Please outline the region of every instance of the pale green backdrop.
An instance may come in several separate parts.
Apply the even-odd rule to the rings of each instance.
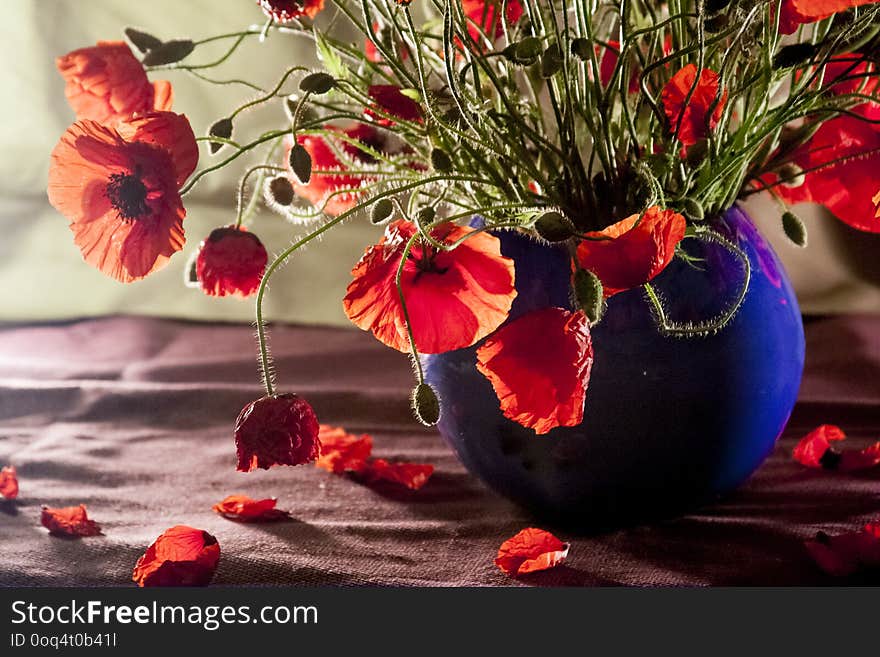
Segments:
[[[189,255],[211,228],[234,221],[234,186],[247,161],[203,182],[187,200],[187,246],[164,270],[134,284],[121,285],[82,263],[65,220],[49,206],[44,193],[49,152],[74,117],[65,103],[62,82],[54,68],[54,57],[102,39],[117,39],[125,25],[139,26],[162,37],[189,36],[196,38],[233,31],[263,20],[254,0],[4,0],[0,44],[0,87],[3,97],[0,114],[0,320],[24,320],[66,318],[111,313],[151,314],[205,319],[252,320],[252,302],[229,299],[211,299],[182,285],[183,269]],[[801,252],[785,243],[778,225],[778,211],[761,200],[750,204],[764,231],[775,244],[790,270],[805,310],[813,312],[880,311],[879,238],[854,234],[823,214],[805,208],[802,212],[811,230],[811,247]],[[349,222],[295,257],[274,279],[267,306],[268,317],[287,321],[345,323],[340,301],[348,281],[350,268],[378,232],[363,219]],[[305,40],[273,38],[261,47],[254,43],[221,72],[223,77],[247,76],[262,85],[269,85],[286,67],[311,60],[311,48]],[[168,74],[175,87],[175,109],[188,115],[197,133],[204,134],[211,122],[251,96],[251,92],[206,86],[181,73]],[[275,253],[303,231],[265,210],[252,227]],[[254,132],[283,119],[279,106],[249,116],[247,129]],[[246,133],[243,124],[238,126],[239,135]],[[198,51],[192,59],[203,61]]]

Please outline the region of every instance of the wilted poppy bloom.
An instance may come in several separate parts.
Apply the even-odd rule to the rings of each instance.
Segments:
[[[364,471],[372,450],[372,437],[366,434],[359,436],[348,433],[344,428],[325,425],[319,425],[319,438],[321,445],[321,452],[316,462],[316,466],[336,474],[347,472],[352,472],[356,473]]]
[[[103,124],[130,119],[133,115],[155,111],[166,111],[171,109],[173,96],[171,85],[168,81],[149,82],[143,66],[135,57],[126,43],[119,41],[112,42],[102,41],[95,46],[76,50],[58,58],[55,63],[66,83],[65,92],[67,100],[79,119],[90,119]]]
[[[867,523],[860,531],[854,531],[832,536],[819,531],[814,540],[805,541],[805,547],[818,566],[827,574],[838,577],[844,577],[852,575],[863,569],[875,569],[880,567],[880,522]]]
[[[266,249],[257,237],[242,226],[228,226],[213,230],[206,240],[202,242],[196,261],[196,272],[202,290],[207,294],[213,296],[236,295],[242,297],[247,297],[256,292],[259,287],[267,262],[268,257]]]
[[[178,191],[195,168],[198,160],[198,150],[194,135],[186,117],[168,111],[144,115],[111,128],[90,120],[77,121],[67,130],[52,153],[48,187],[49,200],[56,209],[70,220],[71,230],[86,262],[121,282],[129,282],[143,277],[165,265],[169,257],[182,248],[185,240],[183,222],[186,213]]]
[[[793,154],[793,160],[805,173],[803,185],[793,187],[778,185],[774,189],[787,203],[812,202],[824,205],[839,219],[854,228],[869,232],[880,232],[877,208],[877,180],[871,173],[880,170],[880,128],[851,114],[834,118],[822,124],[810,141]],[[866,103],[850,111],[873,120],[880,119],[880,105]]]
[[[500,242],[496,236],[449,224],[434,228],[432,235],[436,240],[450,244],[467,235],[472,235],[452,251],[444,251],[416,240],[404,265],[401,283],[416,346],[422,354],[440,353],[470,346],[492,332],[506,319],[515,295],[513,261],[501,255]],[[386,345],[403,352],[411,350],[403,310],[396,284],[396,275],[406,244],[417,231],[413,224],[400,220],[389,225],[379,243],[370,247],[352,271],[353,280],[348,287],[343,303],[346,315],[357,327],[372,331],[376,338]]]
[[[268,17],[279,23],[288,23],[299,17],[303,16],[314,18],[324,7],[324,0],[257,0],[257,3]]]
[[[490,381],[497,396],[504,416],[543,435],[558,426],[573,426],[581,424],[593,357],[588,319],[582,311],[573,313],[560,308],[550,307],[528,313],[503,326],[477,350],[477,369]]]
[[[41,515],[41,524],[48,529],[51,534],[83,537],[101,535],[101,527],[94,521],[89,519],[84,505],[54,509],[44,506]]]
[[[400,87],[393,85],[371,85],[368,89],[368,95],[374,102],[374,106],[365,107],[365,113],[375,119],[378,124],[385,126],[393,126],[395,121],[383,117],[377,110],[406,121],[415,122],[422,122],[423,114],[421,107],[416,101],[402,93]]]
[[[215,537],[205,531],[182,525],[178,525],[167,530],[150,546],[137,562],[133,571],[132,579],[141,587],[204,586],[209,584],[216,570],[220,556],[220,547]]]
[[[720,85],[718,73],[710,69],[702,69],[697,82],[697,67],[693,64],[688,64],[674,75],[664,87],[661,93],[661,101],[669,123],[669,130],[686,146],[691,146],[707,136],[710,130],[714,129],[721,117],[728,95],[725,89],[715,105]],[[688,100],[688,95],[696,81],[696,88]],[[709,110],[714,105],[713,113],[708,117]]]
[[[783,34],[793,34],[801,25],[814,23],[829,17],[835,14],[849,9],[879,2],[880,0],[781,0],[779,22],[779,31]]]
[[[418,490],[426,484],[434,470],[434,466],[429,464],[422,464],[403,462],[389,462],[383,459],[373,459],[368,462],[365,468],[361,473],[366,480],[371,483],[382,481],[389,482],[401,485],[413,491]]]
[[[503,35],[503,26],[501,20],[502,1],[498,0],[462,0],[462,10],[468,21],[467,29],[474,42],[482,41],[482,33],[486,34],[490,39],[496,39]],[[523,8],[519,0],[507,0],[506,18],[509,25],[517,23],[524,13]]]
[[[571,545],[561,541],[551,533],[535,528],[527,528],[504,542],[500,547],[495,563],[506,575],[516,576],[552,568],[562,563],[567,557]]]
[[[683,216],[671,210],[663,210],[653,205],[641,215],[633,215],[600,231],[586,234],[590,239],[582,240],[577,249],[577,254],[581,267],[593,272],[602,282],[604,295],[608,297],[622,291],[642,285],[650,281],[665,269],[674,256],[676,245],[684,238],[686,222]]]
[[[14,499],[18,496],[19,488],[15,466],[5,466],[0,471],[0,496],[4,499]]]
[[[314,461],[320,452],[319,423],[312,408],[303,398],[291,393],[285,393],[261,398],[245,406],[236,421],[234,433],[238,459],[237,469],[245,473],[258,468],[267,469],[275,465],[298,465]]]
[[[278,500],[271,498],[256,500],[245,495],[231,495],[211,507],[214,511],[228,519],[243,522],[270,522],[289,518],[289,513],[275,508]]]
[[[867,469],[880,465],[880,441],[860,450],[835,450],[831,443],[846,440],[846,435],[838,426],[825,424],[818,427],[803,437],[798,443],[793,452],[793,458],[806,467],[845,471],[853,471]]]
[[[313,171],[309,183],[304,185],[297,180],[290,169],[289,156],[293,145],[292,138],[288,138],[285,143],[285,162],[295,193],[308,201],[314,206],[323,210],[327,215],[334,216],[349,210],[357,204],[361,195],[360,186],[371,179],[369,175],[347,173],[348,164],[343,164],[337,156],[334,147],[340,151],[361,169],[368,169],[374,162],[372,156],[357,147],[342,140],[335,141],[333,147],[322,135],[298,135],[297,142],[304,147],[311,157]],[[356,140],[369,147],[381,149],[382,140],[375,127],[360,123],[342,129],[327,125],[328,130],[341,132],[351,139]],[[315,173],[314,170],[333,171],[332,173]]]

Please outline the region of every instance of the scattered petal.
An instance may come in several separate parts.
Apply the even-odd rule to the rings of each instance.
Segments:
[[[552,534],[543,530],[535,528],[527,528],[504,542],[500,547],[495,563],[504,573],[514,577],[528,573],[550,569],[561,564],[567,557],[570,547],[569,543],[564,543]]]
[[[167,530],[150,546],[138,561],[133,571],[132,578],[140,587],[205,586],[209,584],[213,576],[220,558],[220,547],[215,537],[205,531],[182,525],[178,525]]]
[[[85,505],[60,508],[50,508],[46,506],[42,507],[41,524],[48,529],[50,534],[85,537],[100,535],[102,530],[96,522],[88,518]]]
[[[268,522],[286,519],[290,517],[289,512],[281,510],[275,508],[278,501],[274,498],[256,500],[242,494],[229,496],[212,507],[214,511],[228,519],[243,522]]]
[[[314,461],[320,452],[319,423],[312,408],[303,398],[291,393],[285,393],[261,398],[245,406],[237,419],[234,432],[238,458],[237,470],[247,472],[260,468],[266,469],[276,465],[298,465]]]
[[[805,541],[805,546],[810,555],[821,569],[829,575],[840,577],[850,576],[864,569],[875,569],[880,567],[880,522],[867,523],[860,531],[831,536],[822,531],[818,532],[814,540]]]
[[[366,433],[359,436],[348,433],[343,428],[326,425],[319,425],[319,438],[321,445],[321,453],[315,463],[317,467],[324,469],[331,473],[340,474],[347,472],[360,473],[366,469],[372,448],[372,437]]]
[[[362,473],[367,482],[374,483],[380,481],[385,481],[399,484],[411,490],[416,491],[423,487],[433,473],[435,466],[428,464],[420,464],[404,462],[389,462],[383,459],[373,459],[368,461]]]
[[[210,296],[221,296],[232,295],[245,298],[255,293],[258,289],[268,261],[267,251],[258,237],[241,226],[228,226],[213,230],[201,244],[196,261],[196,270],[201,289]]]
[[[15,499],[18,495],[19,491],[19,487],[16,470],[14,466],[5,466],[0,471],[0,497],[7,499]]]
[[[670,134],[674,133],[679,125],[677,136],[683,145],[691,146],[707,136],[710,130],[714,129],[721,117],[728,95],[725,89],[716,105],[715,103],[720,84],[718,74],[710,69],[702,69],[697,83],[697,68],[694,64],[688,64],[674,75],[661,91],[661,99],[669,124]],[[711,117],[706,116],[714,104]],[[692,95],[690,89],[696,85]]]
[[[583,312],[573,313],[563,309],[551,307],[531,312],[505,325],[491,336],[477,351],[477,368],[491,383],[500,402],[504,416],[542,435],[559,426],[575,426],[582,422],[587,389],[593,357],[588,320]],[[536,359],[536,345],[540,345],[540,357]]]
[[[880,464],[880,441],[860,450],[835,450],[831,443],[846,440],[846,435],[838,426],[825,424],[818,427],[803,437],[794,449],[793,454],[794,459],[806,467],[817,468],[847,472],[869,469]]]

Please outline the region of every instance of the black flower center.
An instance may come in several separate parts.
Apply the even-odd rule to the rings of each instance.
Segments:
[[[112,205],[117,211],[120,218],[126,221],[140,219],[149,214],[150,209],[147,203],[148,190],[141,178],[139,170],[132,173],[119,173],[111,174],[106,190],[106,194]]]

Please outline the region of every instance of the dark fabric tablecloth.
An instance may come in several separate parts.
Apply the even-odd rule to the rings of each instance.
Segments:
[[[833,583],[812,564],[801,543],[820,529],[834,534],[880,515],[880,471],[859,475],[807,470],[790,459],[796,438],[821,423],[839,423],[857,444],[880,438],[880,317],[846,317],[807,322],[807,365],[798,406],[773,455],[742,489],[711,506],[676,519],[587,536],[556,532],[573,546],[566,566],[519,580],[507,579],[492,563],[500,542],[536,521],[468,474],[435,432],[418,428],[409,415],[408,396],[412,383],[408,361],[357,330],[277,326],[271,332],[281,389],[299,392],[311,401],[323,422],[374,435],[374,455],[435,464],[434,478],[417,494],[369,487],[310,466],[244,473],[235,472],[232,424],[242,406],[260,395],[252,327],[119,317],[60,324],[0,327],[0,463],[17,466],[21,488],[19,500],[0,504],[0,586],[130,585],[131,568],[149,543],[170,526],[187,523],[216,535],[223,550],[214,584],[353,585],[804,585]],[[257,497],[274,497],[295,519],[277,524],[236,524],[213,513],[211,505],[238,491]],[[81,504],[102,525],[105,535],[73,541],[51,537],[39,523],[40,507]]]

